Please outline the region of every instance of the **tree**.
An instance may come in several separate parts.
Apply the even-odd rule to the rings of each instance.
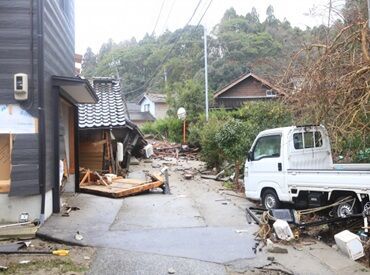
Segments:
[[[231,119],[225,123],[215,135],[215,139],[219,147],[223,152],[228,160],[234,162],[235,166],[235,172],[234,183],[240,188],[238,180],[239,180],[240,165],[245,158],[245,154],[249,148],[247,148],[247,143],[245,142],[246,134],[249,130],[246,123],[236,119]]]
[[[82,74],[86,77],[92,77],[96,74],[95,73],[97,62],[97,60],[96,55],[95,55],[90,47],[88,47],[85,54],[84,54],[81,67],[82,69]]]
[[[248,27],[246,31],[249,32],[253,32],[255,33],[261,30],[261,24],[259,18],[259,16],[255,7],[253,7],[250,13],[247,13],[245,17],[246,22]]]
[[[113,49],[114,45],[114,43],[112,39],[111,38],[105,43],[103,43],[99,51],[99,56],[100,58],[104,57],[104,55],[108,53]]]
[[[266,21],[269,23],[273,23],[276,19],[274,13],[274,9],[272,5],[269,5],[266,11]]]
[[[222,17],[221,22],[230,20],[238,17],[236,12],[234,8],[233,7],[229,8],[229,9],[225,11],[223,18]]]
[[[285,99],[295,114],[303,123],[318,124],[322,123],[328,128],[333,144],[334,153],[342,153],[343,148],[350,148],[354,151],[348,154],[353,156],[359,150],[364,150],[369,147],[370,141],[369,135],[370,129],[369,103],[370,99],[369,85],[370,73],[369,30],[366,21],[359,15],[352,15],[357,19],[353,21],[348,19],[340,29],[333,28],[329,37],[310,44],[303,48],[296,54],[282,77],[280,85],[286,95]],[[353,144],[357,144],[355,149]]]
[[[167,92],[167,99],[170,107],[169,114],[175,116],[177,112],[178,108],[182,107],[186,109],[187,115],[187,121],[194,121],[200,114],[204,112],[205,100],[205,95],[203,87],[201,84],[192,80],[188,80],[181,83],[176,83],[169,88]]]
[[[187,26],[173,32],[167,31],[158,37],[148,34],[139,41],[133,39],[116,44],[111,39],[104,43],[96,57],[97,63],[93,71],[88,76],[109,76],[119,74],[122,80],[122,90],[131,98],[137,97],[146,91],[164,92],[166,84],[171,86],[178,82],[183,83],[190,79],[196,82],[203,83],[204,75],[203,30],[196,26]],[[269,10],[269,17],[264,22],[260,22],[256,9],[252,8],[245,16],[237,14],[233,8],[227,10],[217,26],[212,30],[212,34],[208,38],[209,85],[211,92],[217,90],[242,74],[251,71],[265,77],[271,78],[287,65],[291,55],[298,50],[310,35],[311,30],[304,31],[291,27],[288,21],[282,23],[274,17],[272,6]],[[166,83],[164,79],[166,74]]]

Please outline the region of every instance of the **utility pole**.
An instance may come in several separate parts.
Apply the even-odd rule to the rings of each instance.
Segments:
[[[206,121],[208,122],[209,115],[208,113],[209,109],[208,102],[208,72],[207,55],[207,37],[206,28],[204,25],[204,57],[205,75],[205,105]]]
[[[165,87],[167,87],[167,72],[165,67],[164,69],[164,77]]]

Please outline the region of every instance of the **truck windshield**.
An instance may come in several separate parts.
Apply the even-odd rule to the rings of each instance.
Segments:
[[[281,136],[279,135],[273,135],[269,136],[265,136],[258,139],[254,148],[253,154],[253,158],[254,160],[258,160],[262,158],[271,157],[280,157],[280,150]]]

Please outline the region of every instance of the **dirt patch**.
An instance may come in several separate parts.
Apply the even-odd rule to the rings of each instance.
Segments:
[[[67,256],[46,255],[30,254],[2,254],[0,257],[0,265],[8,268],[0,272],[0,273],[5,274],[49,274],[53,275],[62,274],[84,274],[88,271],[96,249],[89,247],[72,246],[51,242],[45,241],[38,239],[32,239],[30,247],[21,249],[18,251],[52,251],[62,249],[69,250],[69,255]],[[0,245],[12,243],[12,241],[0,241]]]

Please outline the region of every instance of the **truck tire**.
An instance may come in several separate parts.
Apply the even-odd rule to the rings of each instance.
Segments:
[[[280,203],[281,204],[279,199],[278,196],[275,191],[271,189],[268,189],[264,191],[262,195],[262,203],[265,208],[269,210],[270,209],[275,209],[280,207]]]
[[[339,217],[343,218],[349,215],[351,215],[357,213],[357,208],[356,203],[355,201],[354,205],[352,201],[348,202],[347,202],[337,205],[339,206],[334,207],[334,213],[335,217]],[[346,197],[340,197],[335,201],[339,201],[345,198]],[[353,208],[352,206],[353,204]]]

